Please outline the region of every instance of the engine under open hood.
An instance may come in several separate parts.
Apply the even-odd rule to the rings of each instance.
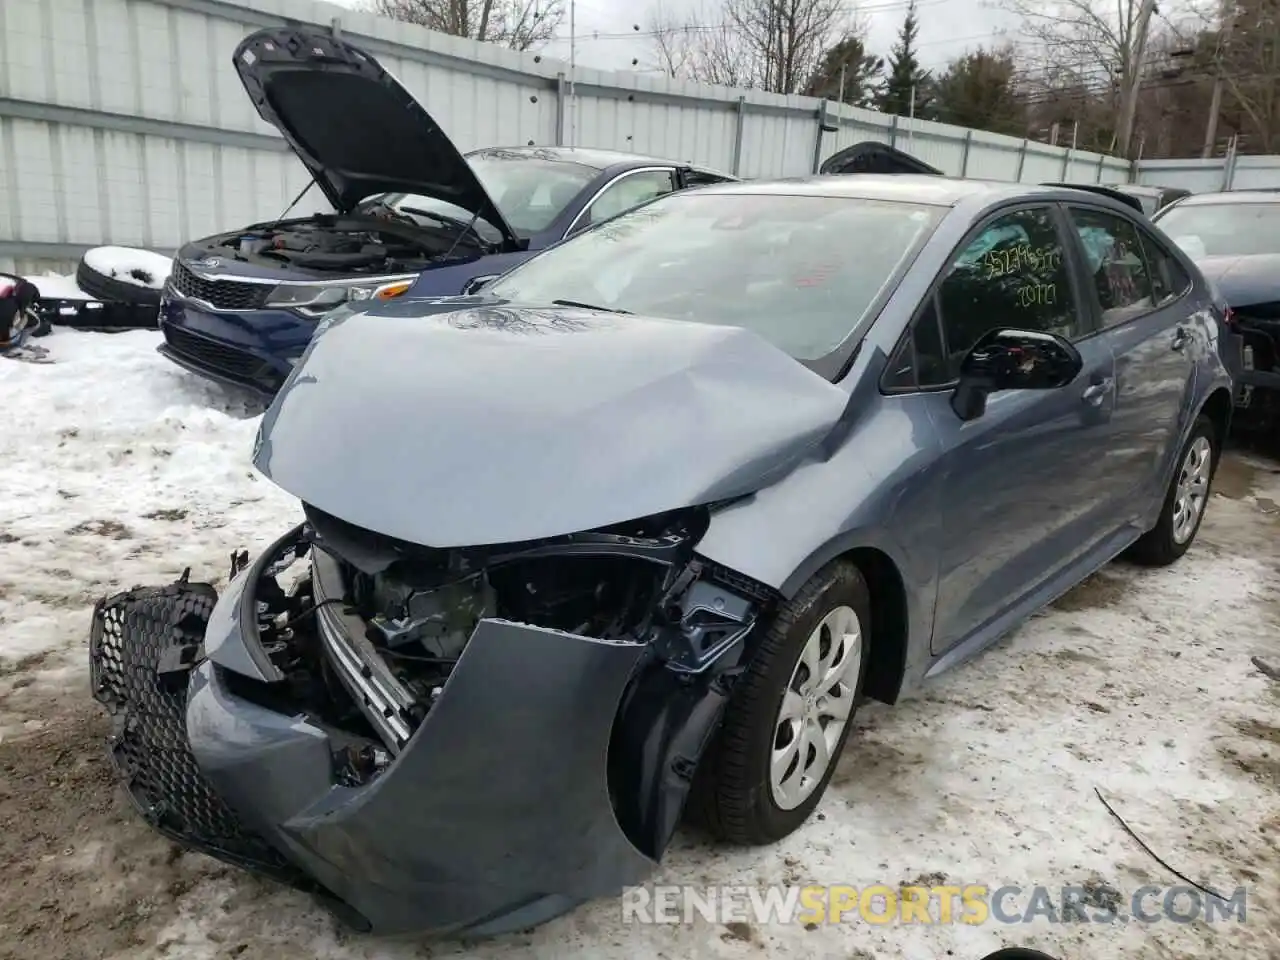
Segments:
[[[849,395],[748,330],[562,308],[522,308],[496,300],[464,306],[417,301],[384,304],[373,312],[333,318],[325,323],[264,417],[254,452],[255,467],[290,494],[349,523],[404,540],[440,548],[518,542],[581,531],[752,492],[791,469],[838,423]]]
[[[261,118],[278,129],[338,212],[350,212],[361,200],[381,192],[408,192],[437,198],[477,214],[496,227],[513,246],[520,242],[467,162],[437,124],[415,98],[368,53],[318,27],[290,26],[260,30],[246,37],[237,47],[232,61]]]

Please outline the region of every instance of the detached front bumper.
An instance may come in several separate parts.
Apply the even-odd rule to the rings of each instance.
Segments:
[[[272,550],[234,579],[215,606],[211,587],[183,582],[159,589],[137,590],[102,601],[95,607],[91,651],[94,694],[116,717],[111,754],[131,796],[151,824],[184,845],[313,893],[349,924],[379,934],[489,935],[525,929],[645,878],[656,865],[621,828],[611,795],[610,744],[625,692],[646,648],[643,644],[615,643],[497,620],[481,620],[434,706],[389,764],[364,785],[344,785],[339,759],[352,737],[282,703],[286,678],[274,679],[256,627],[254,587]],[[671,782],[658,782],[655,792],[671,792]]]

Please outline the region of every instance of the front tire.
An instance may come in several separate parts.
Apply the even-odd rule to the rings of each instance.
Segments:
[[[1201,414],[1193,426],[1191,433],[1179,454],[1178,466],[1171,481],[1159,519],[1155,527],[1136,541],[1128,554],[1134,561],[1149,566],[1168,566],[1185,554],[1195,539],[1211,494],[1212,479],[1217,465],[1220,447],[1213,422]]]
[[[738,679],[716,742],[700,769],[695,802],[698,819],[719,839],[742,845],[760,845],[778,841],[801,827],[821,800],[851,730],[870,655],[870,595],[863,576],[854,564],[838,560],[822,569],[774,614],[745,673]]]

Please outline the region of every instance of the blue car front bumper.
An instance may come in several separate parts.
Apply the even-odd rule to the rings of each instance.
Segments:
[[[164,356],[190,371],[208,379],[247,390],[267,400],[274,396],[307,346],[316,328],[316,323],[283,310],[214,311],[195,302],[175,297],[167,291],[161,302],[159,324],[165,341],[156,349]]]
[[[644,644],[611,642],[498,620],[481,620],[441,694],[412,735],[377,771],[351,776],[350,756],[384,747],[309,710],[259,639],[259,585],[268,583],[267,571],[300,542],[296,529],[241,571],[217,600],[210,586],[181,581],[168,587],[139,589],[101,601],[95,609],[90,651],[93,694],[115,717],[112,756],[132,800],[152,826],[181,844],[308,891],[352,926],[380,934],[424,933],[481,936],[531,928],[580,904],[641,881],[656,865],[621,828],[611,795],[610,741],[620,704],[646,649]],[[319,601],[313,609],[324,665],[355,697],[379,695],[349,660],[361,638],[342,629],[351,616]],[[313,554],[312,583],[327,576]],[[672,758],[660,752],[660,771]]]

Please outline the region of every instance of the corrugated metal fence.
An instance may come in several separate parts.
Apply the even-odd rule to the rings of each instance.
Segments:
[[[308,0],[0,0],[0,269],[72,262],[88,246],[112,243],[170,250],[186,240],[277,215],[306,183],[306,172],[252,107],[229,60],[235,45],[251,30],[292,19],[327,24],[338,20],[345,35],[377,56],[428,108],[461,150],[496,144],[574,144],[639,152],[705,164],[746,177],[805,175],[836,150],[865,139],[888,141],[953,174],[1006,180],[1115,182],[1129,179],[1129,164],[1113,158],[929,122],[915,122],[811,99],[695,85],[647,75],[578,69],[571,85],[567,65]]]

